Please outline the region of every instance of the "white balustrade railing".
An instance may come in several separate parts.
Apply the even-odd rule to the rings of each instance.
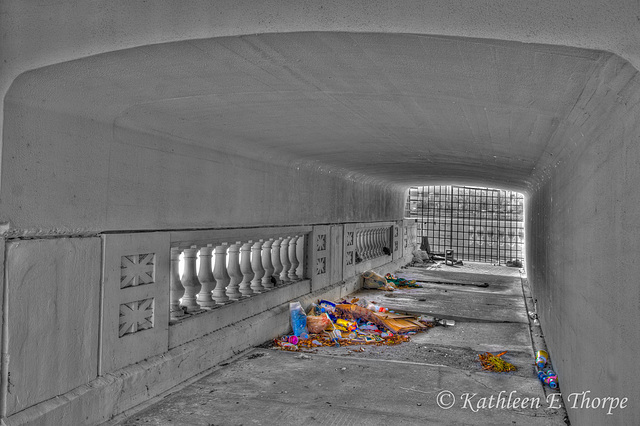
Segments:
[[[311,227],[293,227],[291,228],[277,228],[272,231],[267,228],[256,229],[254,239],[246,239],[241,237],[252,234],[252,229],[240,229],[235,236],[231,230],[215,231],[194,231],[176,232],[171,234],[170,310],[172,320],[176,321],[207,310],[266,292],[280,286],[305,279],[305,271],[299,259],[305,259],[306,243]]]
[[[311,261],[319,247],[312,248],[313,252],[308,254],[309,238],[314,228],[310,226],[275,228],[243,228],[234,230],[170,231],[171,261],[169,297],[171,318],[174,322],[230,303],[267,292],[280,286],[311,278],[311,268],[305,264]],[[392,255],[394,242],[398,246],[397,234],[395,241],[393,233],[395,222],[357,223],[348,240],[356,247],[352,258],[355,263],[372,260],[376,262],[383,261],[380,257]],[[405,247],[408,242],[405,235]]]
[[[392,236],[393,224],[361,224],[356,227],[355,234],[355,241],[357,257],[357,262],[371,260],[383,256],[390,255],[392,251]]]
[[[245,324],[254,324],[248,319],[275,308],[268,316],[279,315],[288,302],[328,294],[357,287],[358,275],[368,269],[394,264],[410,255],[415,245],[415,221],[399,220],[385,222],[326,224],[225,229],[179,230],[104,234],[103,239],[104,279],[103,316],[103,356],[100,360],[105,371],[111,371],[159,354],[166,348],[172,349],[220,330],[222,335],[234,338],[227,327],[248,320]],[[267,327],[261,320],[259,327]]]

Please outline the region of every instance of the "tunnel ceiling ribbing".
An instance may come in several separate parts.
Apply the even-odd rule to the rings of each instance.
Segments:
[[[474,182],[524,189],[557,128],[572,109],[604,53],[580,49],[485,40],[401,34],[289,33],[217,38],[155,45],[108,53],[35,70],[18,77],[6,100],[20,102],[114,123],[116,128],[132,128],[174,140],[177,152],[183,145],[262,159],[277,159],[324,166],[399,185],[441,181]]]

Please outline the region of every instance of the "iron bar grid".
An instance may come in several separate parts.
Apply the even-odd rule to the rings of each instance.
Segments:
[[[456,258],[463,260],[493,263],[503,263],[515,259],[523,260],[524,234],[524,196],[516,192],[496,189],[459,186],[423,186],[410,188],[407,203],[407,217],[418,219],[418,231],[420,239],[427,237],[432,253],[443,255],[446,249],[454,249]]]

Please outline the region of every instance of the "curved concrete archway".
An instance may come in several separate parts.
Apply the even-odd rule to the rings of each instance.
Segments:
[[[16,229],[62,226],[79,230],[117,229],[131,225],[130,217],[142,217],[139,228],[206,226],[208,219],[197,212],[215,211],[226,217],[215,199],[223,198],[241,209],[242,202],[235,203],[232,186],[212,192],[205,181],[219,181],[216,174],[180,170],[189,165],[171,166],[167,163],[187,158],[209,159],[195,169],[226,170],[225,160],[244,165],[246,159],[280,169],[312,170],[343,182],[360,182],[401,192],[408,185],[442,181],[479,184],[529,190],[537,181],[536,170],[564,146],[555,136],[559,128],[569,126],[568,119],[593,76],[611,59],[612,55],[590,50],[487,40],[400,34],[307,32],[214,38],[160,44],[112,52],[42,68],[20,75],[6,98],[5,179],[1,188]],[[137,172],[149,167],[144,153],[164,153],[165,177]],[[223,173],[239,186],[252,186],[252,179],[230,169]],[[209,196],[189,213],[175,206],[190,206],[203,190]],[[108,200],[129,200],[116,209]],[[148,216],[147,211],[174,213]],[[320,204],[332,205],[330,194]],[[104,187],[85,186],[87,181]],[[278,182],[269,190],[278,192]]]

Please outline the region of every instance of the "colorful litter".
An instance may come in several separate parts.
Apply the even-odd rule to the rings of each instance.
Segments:
[[[363,289],[376,289],[383,290],[392,291],[396,289],[395,285],[387,282],[386,278],[379,275],[372,271],[366,271],[362,273],[363,283]]]
[[[540,369],[544,368],[547,363],[549,356],[547,352],[543,350],[540,350],[536,352],[536,364]]]
[[[542,370],[538,371],[538,378],[544,383],[555,389],[556,388],[558,387],[558,377],[556,373],[551,369],[545,369],[547,370]]]
[[[416,283],[416,280],[408,280],[389,273],[384,277],[379,275],[372,271],[367,271],[362,273],[363,283],[363,289],[375,289],[391,291],[401,288],[421,288],[422,286]]]
[[[325,300],[321,300],[312,304],[306,313],[299,302],[290,302],[290,312],[292,331],[292,335],[285,335],[274,340],[274,346],[283,350],[292,351],[312,350],[322,346],[377,345],[396,345],[410,340],[410,335],[430,328],[438,323],[413,316],[393,312],[376,304],[357,299],[349,301],[343,300],[337,303]]]
[[[512,364],[502,359],[501,356],[507,353],[507,350],[496,355],[488,352],[484,354],[479,354],[478,357],[481,363],[484,370],[488,370],[496,372],[503,372],[516,371],[516,367]]]
[[[386,273],[385,277],[387,281],[395,285],[396,288],[421,288],[422,286],[416,283],[416,280],[408,280],[404,278],[398,277],[390,273]]]
[[[537,376],[543,383],[548,385],[554,389],[558,387],[558,377],[554,370],[550,368],[545,368],[549,363],[549,354],[544,350],[540,350],[535,353],[536,357],[535,362],[538,369]]]

